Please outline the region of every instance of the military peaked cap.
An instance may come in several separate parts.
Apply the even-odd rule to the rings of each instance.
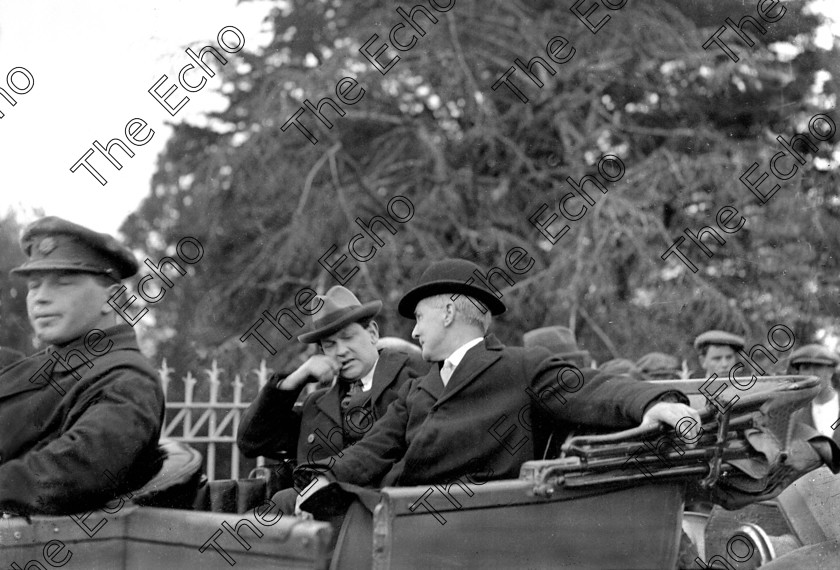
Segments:
[[[50,216],[39,219],[25,227],[21,235],[20,242],[23,251],[29,259],[19,267],[12,269],[11,273],[25,276],[34,272],[62,270],[106,275],[116,280],[121,280],[136,274],[139,269],[139,265],[132,252],[108,234],[98,233],[79,225],[57,217]]]

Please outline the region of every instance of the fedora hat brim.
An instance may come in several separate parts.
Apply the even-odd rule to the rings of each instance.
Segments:
[[[440,294],[465,295],[472,297],[488,308],[493,316],[506,312],[506,306],[488,290],[471,285],[462,281],[450,280],[436,280],[417,286],[406,293],[398,303],[398,313],[405,318],[414,319],[414,313],[416,306],[422,299]]]
[[[324,325],[301,334],[298,338],[300,342],[308,344],[318,342],[323,338],[336,332],[348,325],[354,322],[375,316],[379,313],[382,307],[382,302],[378,300],[362,304],[361,306],[353,307],[338,312],[330,322]]]

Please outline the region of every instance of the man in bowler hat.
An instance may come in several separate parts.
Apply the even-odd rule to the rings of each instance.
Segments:
[[[404,383],[427,372],[429,366],[416,355],[391,348],[377,349],[379,330],[374,318],[382,308],[382,302],[378,300],[362,304],[352,292],[341,286],[336,286],[317,298],[323,305],[313,317],[310,329],[298,337],[301,343],[318,343],[321,350],[288,375],[274,374],[242,417],[237,440],[238,446],[247,458],[262,455],[277,459],[295,456],[299,465],[323,459],[339,453],[359,440],[385,412]],[[292,514],[297,493],[291,488],[279,492],[272,498],[282,513]],[[314,382],[333,382],[331,386],[315,390],[304,401],[301,410],[296,410],[294,405],[305,385]]]
[[[164,410],[164,396],[154,369],[140,352],[133,328],[119,321],[107,301],[120,287],[120,281],[137,273],[139,266],[131,252],[111,237],[56,217],[45,217],[24,228],[20,243],[29,260],[11,271],[26,280],[28,316],[36,336],[47,348],[0,370],[0,511],[19,514],[62,514],[88,511],[104,506],[108,501],[138,488],[151,479],[160,467],[158,441]]]
[[[399,301],[398,310],[402,316],[417,320],[412,335],[421,345],[424,360],[436,363],[426,376],[408,381],[386,413],[356,445],[329,459],[297,468],[295,475],[298,487],[306,490],[298,505],[304,510],[313,510],[336,490],[331,481],[366,487],[403,486],[446,483],[465,478],[474,482],[517,477],[522,463],[534,459],[555,429],[584,424],[617,429],[660,422],[672,425],[689,416],[699,425],[699,413],[688,406],[684,394],[626,378],[615,378],[592,369],[581,370],[542,348],[505,347],[491,334],[486,334],[493,316],[505,312],[505,304],[486,288],[472,284],[477,265],[464,259],[447,259],[428,266],[416,286]],[[530,429],[516,423],[522,409]]]

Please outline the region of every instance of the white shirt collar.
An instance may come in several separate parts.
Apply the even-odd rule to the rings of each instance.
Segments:
[[[365,392],[369,391],[372,387],[373,377],[377,363],[379,358],[378,357],[376,361],[373,365],[369,371],[360,379],[362,383],[363,391]]]
[[[831,426],[837,421],[838,415],[840,415],[840,398],[836,392],[829,401],[822,404],[812,401],[811,410],[815,428],[821,433],[829,437],[833,436],[833,430]]]
[[[451,363],[453,370],[459,365],[468,350],[483,341],[483,337],[477,337],[467,342],[462,345],[446,358],[444,362],[448,361]]]

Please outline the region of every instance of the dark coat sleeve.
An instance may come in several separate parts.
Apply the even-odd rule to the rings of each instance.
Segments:
[[[155,454],[163,417],[164,397],[158,380],[140,366],[124,365],[110,368],[101,376],[96,378],[68,410],[66,423],[68,427],[61,436],[29,451],[21,456],[0,465],[0,509],[20,513],[64,514],[89,510],[91,506],[99,506],[121,494],[137,488],[150,478],[149,465],[143,465]]]
[[[529,371],[525,372],[531,380],[529,395],[536,405],[539,414],[545,416],[554,423],[563,422],[609,428],[629,428],[639,425],[647,408],[664,397],[673,396],[687,404],[689,400],[680,393],[649,383],[622,376],[617,376],[591,369],[579,369],[557,357],[544,358],[544,351],[529,351],[526,361]]]
[[[280,390],[276,385],[282,378],[274,374],[244,413],[239,426],[237,437],[237,445],[245,457],[256,457],[261,455],[275,459],[295,458],[301,420],[300,414],[294,409],[294,405],[303,387],[296,390]]]

